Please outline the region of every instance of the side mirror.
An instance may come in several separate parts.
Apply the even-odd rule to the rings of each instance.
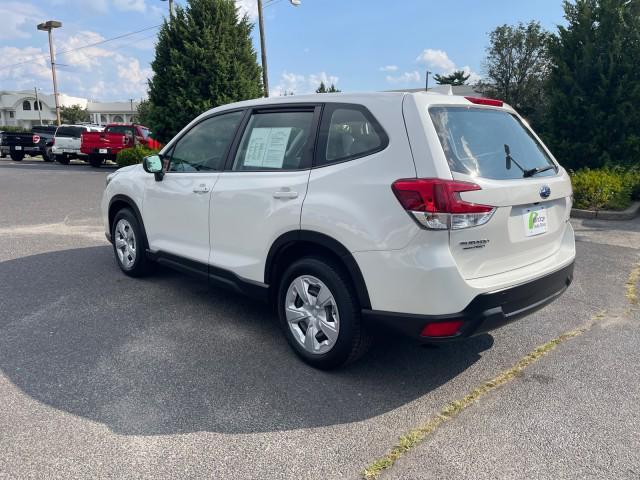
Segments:
[[[156,181],[162,181],[164,174],[163,169],[162,160],[159,155],[151,155],[143,158],[143,168],[146,172],[154,174]]]

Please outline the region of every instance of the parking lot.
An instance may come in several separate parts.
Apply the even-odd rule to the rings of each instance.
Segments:
[[[580,329],[502,386],[493,389],[454,418],[441,425],[382,474],[382,478],[634,478],[640,477],[640,338],[638,305],[632,302],[639,286],[633,274],[640,264],[640,219],[628,222],[576,221],[577,256],[574,285],[558,301],[532,316],[498,330],[460,343],[423,348],[404,338],[384,337],[360,362],[331,373],[314,370],[295,358],[278,329],[275,316],[263,305],[163,268],[147,279],[128,278],[119,271],[102,228],[98,203],[110,168],[94,169],[78,162],[65,166],[28,158],[19,163],[0,159],[0,406],[0,478],[270,478],[295,479],[362,478],[363,470],[388,453],[400,436],[424,425],[449,402],[458,400],[560,334]]]

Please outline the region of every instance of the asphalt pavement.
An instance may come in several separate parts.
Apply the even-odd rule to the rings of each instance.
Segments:
[[[598,312],[607,312],[589,331],[558,346],[512,382],[493,391],[433,433],[382,474],[388,478],[638,478],[640,461],[638,368],[638,315],[627,298],[629,272],[640,260],[640,222],[575,221],[578,254],[574,283],[561,299],[532,316],[488,334],[460,343],[426,349],[398,336],[381,340],[360,362],[337,372],[319,372],[298,361],[279,332],[273,313],[260,304],[165,269],[146,279],[130,279],[119,272],[101,226],[99,202],[109,168],[94,169],[80,163],[63,166],[29,158],[19,163],[3,158],[0,162],[0,406],[0,478],[125,478],[308,479],[361,478],[363,470],[389,451],[401,435],[421,425],[451,401],[461,397],[552,338],[588,323]]]

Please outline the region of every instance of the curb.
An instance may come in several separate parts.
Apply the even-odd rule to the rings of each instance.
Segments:
[[[602,210],[598,211],[578,209],[572,208],[570,217],[574,218],[590,219],[613,220],[630,220],[636,217],[640,212],[640,202],[633,202],[626,210],[620,211],[616,211]]]

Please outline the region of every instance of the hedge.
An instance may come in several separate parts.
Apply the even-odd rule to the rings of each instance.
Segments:
[[[571,173],[574,196],[574,207],[581,209],[598,210],[622,210],[628,207],[632,200],[640,200],[640,167],[629,168],[615,167],[613,168],[593,169],[585,168]]]
[[[151,149],[142,145],[136,145],[135,147],[124,149],[119,152],[116,157],[116,162],[120,168],[121,167],[142,163],[143,158],[150,155],[157,154],[158,150]]]

